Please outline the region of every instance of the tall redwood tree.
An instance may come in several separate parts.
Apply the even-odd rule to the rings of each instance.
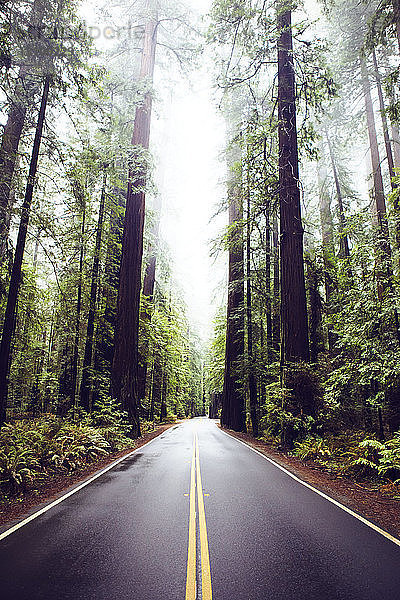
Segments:
[[[114,346],[114,354],[112,372],[112,393],[120,402],[123,408],[127,410],[132,428],[131,433],[132,437],[140,436],[140,427],[138,407],[139,396],[138,391],[138,341],[141,277],[145,207],[146,166],[142,165],[139,169],[133,164],[129,170],[129,174],[123,238]],[[153,81],[157,35],[157,17],[154,13],[147,21],[144,28],[144,38],[140,74],[140,78],[149,82]],[[148,150],[149,145],[152,99],[150,88],[145,95],[143,102],[136,110],[132,140],[132,146]]]
[[[2,336],[0,350],[0,427],[6,422],[6,413],[8,389],[8,378],[11,356],[11,346],[17,302],[21,279],[23,258],[24,254],[36,176],[39,157],[39,153],[42,137],[51,79],[50,74],[45,77],[41,102],[33,146],[28,177],[22,211],[15,251],[14,261],[9,286],[7,302],[4,319]]]
[[[291,22],[291,13],[286,6],[278,12],[279,39],[278,44],[278,108],[279,130],[279,201],[280,205],[281,313],[282,358],[284,363],[292,361],[309,361],[309,347],[303,251],[303,228],[301,218],[296,113],[295,76],[294,67]]]
[[[240,177],[235,172],[235,161],[231,160],[231,172],[228,192],[229,210],[229,252],[228,287],[226,338],[224,376],[222,400],[221,423],[223,427],[239,431],[246,431],[245,404],[243,390],[239,380],[238,367],[244,356],[244,255],[242,226],[243,214]]]

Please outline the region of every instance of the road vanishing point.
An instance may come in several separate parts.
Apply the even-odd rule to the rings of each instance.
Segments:
[[[10,529],[0,532],[0,597],[4,600],[377,600],[400,600],[400,542],[305,484],[262,455],[220,430],[213,421],[200,417],[175,426],[104,471]]]

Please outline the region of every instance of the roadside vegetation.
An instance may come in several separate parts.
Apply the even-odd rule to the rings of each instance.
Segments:
[[[25,494],[41,487],[58,475],[72,475],[101,459],[123,450],[135,448],[135,443],[129,436],[129,424],[126,413],[120,412],[112,401],[106,401],[90,415],[81,410],[78,416],[71,414],[63,419],[49,413],[33,418],[26,414],[2,427],[0,434],[0,501],[5,502],[17,496],[22,498]],[[143,422],[143,434],[154,430],[154,423]]]
[[[117,0],[108,7],[113,25],[106,49],[96,48],[82,19],[79,0],[20,0],[0,3],[0,84],[2,133],[0,147],[0,492],[18,496],[56,473],[69,474],[126,447],[156,423],[205,414],[221,418],[221,426],[260,438],[271,435],[282,450],[316,462],[340,475],[368,478],[399,487],[400,375],[400,117],[399,76],[400,22],[396,3],[376,0],[329,0],[299,3],[282,0],[213,0],[204,27],[181,2],[173,0]],[[216,210],[226,215],[227,226],[212,248],[229,259],[223,301],[216,308],[214,335],[206,353],[184,293],[176,279],[170,251],[162,237],[163,191],[157,154],[173,152],[159,126],[152,157],[149,132],[155,124],[152,108],[157,102],[157,120],[173,128],[174,89],[184,74],[195,72],[202,49],[211,58],[218,106],[226,125],[226,146],[222,154],[226,164],[225,196]]]
[[[392,438],[384,442],[366,436],[364,432],[349,431],[338,435],[326,434],[322,437],[315,435],[309,435],[300,441],[296,441],[292,450],[287,453],[313,466],[318,466],[329,473],[337,477],[344,477],[356,481],[368,483],[377,486],[379,490],[395,498],[400,499],[400,437],[398,433]],[[279,439],[273,437],[267,434],[259,438],[276,450],[281,450]]]
[[[315,462],[337,475],[373,481],[399,495],[400,478],[400,274],[399,181],[400,157],[399,118],[399,79],[400,25],[398,9],[388,2],[329,0],[317,3],[259,2],[244,1],[235,4],[214,0],[208,39],[216,57],[214,72],[227,129],[226,144],[226,203],[223,209],[229,209],[229,223],[219,243],[229,254],[228,301],[218,309],[207,357],[207,386],[212,416],[220,416],[223,427],[267,439],[284,453]]]
[[[77,0],[30,0],[5,3],[0,8],[0,82],[2,135],[0,141],[0,492],[3,497],[21,496],[46,484],[53,476],[70,476],[112,454],[135,446],[135,440],[160,424],[203,413],[201,343],[189,319],[183,292],[174,277],[170,251],[160,233],[163,189],[153,172],[157,169],[142,131],[150,129],[152,96],[169,97],[169,83],[163,79],[155,95],[152,75],[156,65],[164,72],[175,72],[177,63],[186,74],[197,51],[197,35],[187,8],[169,1],[142,0],[131,5],[121,0],[101,20],[108,19],[108,42],[99,51],[82,16],[88,7]],[[145,226],[131,218],[138,208],[146,214]],[[168,101],[158,108],[161,121],[169,113]],[[143,253],[132,258],[138,247]]]

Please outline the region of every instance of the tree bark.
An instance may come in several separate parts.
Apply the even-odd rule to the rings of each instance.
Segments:
[[[73,354],[71,370],[69,401],[64,402],[59,408],[59,412],[63,417],[71,407],[75,410],[77,406],[78,382],[79,343],[80,339],[80,332],[82,305],[82,293],[83,273],[84,253],[85,247],[84,240],[86,221],[86,204],[85,191],[81,186],[79,182],[74,182],[73,187],[75,197],[81,210],[81,228],[79,242],[79,268],[78,273],[77,296],[75,320],[75,329],[73,349]]]
[[[151,234],[152,238],[152,242],[149,251],[149,255],[143,282],[143,286],[142,295],[146,305],[142,311],[141,318],[148,322],[151,318],[151,313],[150,306],[153,302],[158,246],[159,229],[160,225],[161,209],[161,197],[157,195],[154,207],[154,220]],[[148,366],[146,357],[142,356],[140,362],[138,369],[138,392],[140,400],[145,399],[147,371]]]
[[[155,356],[153,359],[151,374],[151,378],[150,391],[149,393],[150,397],[150,405],[148,414],[148,418],[152,423],[154,420],[154,387],[155,365]]]
[[[29,80],[26,66],[22,66],[20,69],[4,128],[0,149],[0,263],[4,261],[6,253],[9,230],[13,205],[12,182],[17,162],[19,145],[26,117],[28,107],[32,102],[32,84]],[[32,7],[30,19],[30,27],[40,27],[45,10],[45,4],[43,0],[34,0]]]
[[[335,266],[335,253],[333,227],[333,222],[331,210],[331,200],[329,191],[327,188],[327,172],[325,158],[322,147],[321,159],[318,164],[318,187],[319,191],[318,195],[322,240],[322,250],[324,269],[324,280],[326,307],[326,313],[329,314],[332,309],[331,301],[332,296],[336,289]],[[313,313],[310,317],[310,330],[313,329],[313,333],[310,332],[310,346],[311,359],[315,361],[315,348],[317,344],[322,351],[323,349],[317,339],[317,331],[320,326],[320,322],[316,323],[320,316],[317,312],[322,310],[317,296],[319,296],[318,283],[318,278],[316,270],[315,260],[310,251],[307,260],[307,268],[310,304],[310,308]],[[330,351],[334,349],[335,341],[331,326],[328,326],[328,346]],[[322,314],[320,320],[322,320]]]
[[[21,278],[22,264],[30,215],[31,206],[37,170],[38,161],[50,85],[51,78],[49,74],[45,78],[38,119],[36,129],[30,164],[28,179],[26,188],[16,246],[13,266],[10,281],[6,308],[5,313],[0,351],[0,427],[5,423],[6,419],[7,396],[8,390],[8,377],[12,336],[18,296]]]
[[[393,180],[395,176],[394,165],[394,161],[392,149],[390,142],[389,129],[385,109],[385,105],[382,87],[381,78],[378,67],[375,48],[372,53],[374,69],[374,74],[376,82],[379,102],[380,112],[382,121],[382,125],[385,147],[391,184],[393,190],[396,186]]]
[[[367,75],[365,62],[362,60],[362,81],[366,114],[369,141],[369,145],[373,179],[373,198],[376,220],[380,230],[384,233],[385,241],[385,252],[390,255],[389,236],[383,181],[381,169],[374,114],[369,80]]]
[[[253,438],[258,436],[257,391],[257,381],[254,372],[253,337],[252,297],[251,282],[251,208],[250,185],[249,177],[248,175],[247,188],[247,208],[246,215],[247,219],[246,234],[246,302],[247,324],[248,379],[249,391],[250,412]]]
[[[150,420],[153,421],[158,410],[161,412],[161,398],[162,394],[163,372],[162,359],[157,353],[154,357],[153,367],[152,386],[151,396],[150,413]]]
[[[371,163],[373,178],[372,197],[373,195],[373,216],[376,228],[376,256],[378,297],[382,301],[385,289],[392,287],[393,281],[392,255],[391,250],[385,198],[378,145],[370,86],[366,69],[365,61],[361,60],[362,80],[368,131]],[[394,316],[396,332],[396,336],[399,338],[397,309]]]
[[[238,362],[244,359],[244,275],[243,264],[244,260],[243,251],[242,221],[243,215],[241,193],[241,182],[232,169],[228,190],[229,212],[229,250],[228,283],[227,317],[226,334],[225,361],[221,421],[221,426],[238,431],[246,431],[245,406],[243,392],[239,384]],[[231,168],[235,164],[235,160],[231,160]]]
[[[265,205],[265,290],[266,298],[265,303],[266,325],[267,351],[267,360],[271,361],[271,354],[273,335],[272,308],[271,285],[271,202],[269,196],[269,190],[267,184],[267,174],[266,167],[267,163],[266,140],[265,138],[263,147],[264,159],[265,180],[266,186],[265,192],[266,196]]]
[[[278,28],[279,32],[278,49],[278,111],[279,153],[279,193],[280,211],[281,305],[282,359],[284,363],[298,360],[309,361],[309,348],[303,250],[303,230],[301,218],[296,117],[295,78],[293,56],[291,21],[291,11],[278,13]]]
[[[346,232],[346,219],[344,209],[342,192],[334,153],[331,141],[327,133],[326,132],[326,137],[334,180],[338,205],[339,227],[340,239],[339,258],[344,259],[350,259],[350,253],[348,236]],[[350,271],[347,272],[351,275]]]
[[[278,352],[280,345],[280,269],[279,237],[278,219],[276,212],[275,210],[273,213],[273,226],[272,230],[273,248],[273,291],[272,314],[272,338],[274,350]]]
[[[307,281],[309,304],[309,325],[310,347],[310,357],[312,362],[317,362],[318,354],[324,349],[322,331],[322,316],[321,299],[319,291],[319,287],[318,276],[315,261],[315,255],[313,249],[310,247],[306,253]]]
[[[167,417],[167,395],[168,383],[168,379],[165,366],[164,366],[162,378],[161,400],[160,411],[160,422],[165,421],[166,417]]]
[[[400,52],[400,9],[399,0],[392,0],[394,21],[396,29],[396,34],[399,50]]]
[[[318,166],[317,177],[318,175],[318,200],[320,217],[322,240],[322,248],[324,267],[324,277],[326,302],[329,303],[334,289],[333,277],[335,249],[334,250],[333,227],[333,221],[332,217],[329,192],[327,189],[327,172],[325,164],[325,158],[322,153]]]
[[[138,340],[142,260],[143,250],[143,238],[145,211],[146,166],[142,166],[138,176],[132,166],[129,171],[129,176],[123,238],[117,310],[112,377],[112,391],[128,414],[132,427],[131,432],[132,437],[138,437],[140,433],[138,381]],[[140,79],[152,81],[154,71],[158,18],[154,16],[149,19],[145,26],[144,41],[140,74]],[[147,91],[142,105],[136,109],[132,145],[147,150],[149,145],[152,99],[151,92]]]
[[[125,194],[118,188],[114,188],[111,198],[110,214],[108,226],[106,255],[105,260],[104,276],[102,282],[102,295],[101,308],[99,316],[99,339],[96,345],[95,362],[95,370],[102,363],[111,374],[114,349],[114,335],[116,320],[116,312],[121,254],[123,230],[123,215],[126,203]]]
[[[372,53],[374,72],[377,88],[382,125],[384,141],[389,173],[390,181],[392,190],[395,190],[397,186],[394,180],[396,174],[395,173],[394,158],[389,133],[389,129],[385,109],[385,105],[380,74],[377,61],[375,48]],[[395,195],[393,204],[395,228],[394,226],[397,249],[400,250],[400,204],[399,197]]]
[[[92,366],[94,339],[94,329],[96,314],[96,305],[98,284],[100,263],[100,257],[103,227],[105,204],[107,172],[104,166],[104,172],[99,211],[92,271],[90,297],[84,359],[82,370],[82,377],[80,391],[80,403],[82,407],[90,413],[92,409],[90,400],[91,398],[91,391],[93,387],[93,380],[91,371]]]
[[[398,171],[400,168],[400,139],[399,128],[397,124],[393,123],[391,125],[392,134],[393,150],[394,161],[395,167]]]
[[[27,111],[27,107],[21,102],[15,101],[11,105],[6,124],[5,124],[0,151],[0,254],[0,262],[4,261],[6,254],[8,237],[11,218],[12,206],[12,192],[11,194],[12,181],[17,160],[18,145],[21,137]]]
[[[273,344],[273,328],[272,305],[271,282],[271,229],[270,220],[271,216],[270,211],[270,204],[268,201],[265,211],[265,223],[266,227],[265,236],[265,279],[266,277],[265,286],[266,302],[265,306],[266,322],[267,357],[269,361],[271,358],[271,351]]]

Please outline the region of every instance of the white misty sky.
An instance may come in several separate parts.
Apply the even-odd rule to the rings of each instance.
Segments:
[[[223,286],[226,276],[226,256],[222,254],[216,262],[210,256],[210,241],[226,225],[227,217],[224,213],[210,223],[211,218],[225,193],[223,184],[226,174],[226,165],[221,155],[226,140],[223,119],[216,109],[213,97],[213,69],[210,59],[205,58],[200,69],[190,75],[190,82],[180,79],[176,65],[171,64],[171,70],[156,69],[155,80],[156,93],[161,102],[155,101],[152,128],[151,144],[156,166],[155,178],[162,196],[162,211],[161,234],[169,247],[173,262],[172,270],[174,278],[183,291],[188,308],[189,317],[204,341],[212,334],[212,321],[223,298]],[[99,25],[103,28],[113,21],[113,8],[107,8],[109,16],[97,12],[104,0],[87,0],[82,11],[88,24]],[[197,13],[205,15],[211,6],[211,0],[186,0],[186,4],[192,7]],[[315,0],[305,0],[305,10],[311,19],[317,19],[320,11]],[[98,42],[98,48],[104,48],[112,42],[101,36]]]
[[[187,86],[174,96],[169,119],[167,148],[154,143],[154,152],[160,156],[161,170],[164,174],[161,188],[163,203],[161,227],[162,237],[168,242],[175,265],[175,276],[184,291],[191,319],[196,324],[203,339],[211,333],[210,328],[217,304],[214,291],[224,274],[224,263],[219,260],[217,264],[209,257],[209,241],[225,221],[223,216],[209,223],[224,190],[220,184],[225,174],[225,164],[219,157],[224,141],[224,125],[213,106],[211,95],[211,83],[205,68],[196,78],[192,87]],[[153,140],[156,136],[155,130]]]
[[[209,241],[225,223],[226,217],[222,216],[210,223],[211,218],[224,191],[221,183],[225,177],[226,167],[220,156],[225,141],[223,120],[216,110],[212,92],[212,77],[210,65],[205,63],[200,71],[191,74],[190,81],[175,88],[167,127],[168,148],[154,146],[154,151],[164,163],[161,168],[164,174],[162,190],[163,204],[161,231],[170,248],[175,265],[175,276],[184,292],[190,318],[204,341],[212,334],[212,322],[222,294],[215,291],[225,276],[225,261],[222,256],[217,263],[209,256]],[[212,0],[189,0],[186,2],[197,11],[206,14]]]
[[[225,165],[219,156],[224,144],[224,124],[214,105],[212,97],[212,77],[210,65],[205,64],[200,70],[190,73],[190,83],[179,75],[177,65],[169,61],[168,68],[156,69],[155,78],[156,97],[152,123],[151,150],[155,158],[156,171],[154,176],[162,197],[161,235],[168,245],[173,262],[173,276],[182,290],[188,307],[188,316],[204,341],[212,332],[212,321],[221,299],[221,291],[217,300],[214,291],[225,277],[225,261],[222,256],[216,264],[209,256],[209,241],[225,224],[226,218],[222,215],[217,222],[209,223],[224,189],[220,184],[225,175]],[[82,13],[88,25],[93,27],[93,33],[97,25],[103,33],[108,24],[118,22],[119,18],[110,5],[106,9],[108,15],[101,10],[103,0],[87,0],[83,6]],[[186,0],[186,4],[199,14],[206,14],[211,4],[211,0]],[[99,49],[106,49],[108,45],[114,43],[102,34],[96,42]],[[171,95],[171,104],[168,109],[168,99]],[[162,48],[158,48],[160,55],[164,54]]]

